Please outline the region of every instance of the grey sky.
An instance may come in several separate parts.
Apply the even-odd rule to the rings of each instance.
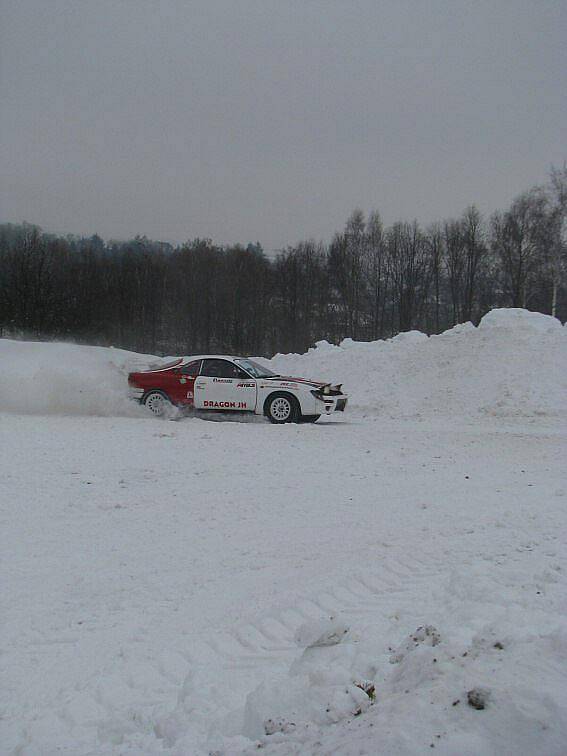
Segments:
[[[219,242],[260,241],[268,250],[309,237],[328,239],[354,207],[379,209],[387,223],[402,218],[430,221],[458,213],[474,201],[484,212],[505,206],[514,195],[545,178],[548,168],[567,159],[567,2],[563,0],[413,0],[0,0],[2,181],[0,220],[36,222],[47,230],[125,238],[137,233],[174,242],[201,235]]]

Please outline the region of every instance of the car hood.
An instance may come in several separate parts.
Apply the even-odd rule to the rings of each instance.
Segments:
[[[285,383],[294,383],[311,386],[315,388],[322,387],[329,384],[326,382],[320,382],[309,379],[299,377],[285,376],[273,376],[269,377],[260,379],[265,380],[271,382],[278,383],[282,382]]]
[[[322,393],[342,394],[342,388],[340,383],[335,385],[328,382],[316,381],[299,377],[285,376],[274,376],[272,377],[259,379],[267,383],[274,384],[281,388],[298,388],[301,386],[307,387],[311,389],[318,389],[322,390],[328,387],[331,391],[325,391]]]

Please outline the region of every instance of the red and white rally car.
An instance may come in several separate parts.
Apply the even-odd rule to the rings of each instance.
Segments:
[[[170,406],[191,407],[202,410],[243,411],[267,416],[273,423],[304,422],[315,422],[321,415],[344,410],[348,400],[339,385],[277,375],[259,364],[247,358],[213,355],[179,357],[163,366],[129,374],[128,379],[131,395],[147,407],[157,416],[166,415]]]

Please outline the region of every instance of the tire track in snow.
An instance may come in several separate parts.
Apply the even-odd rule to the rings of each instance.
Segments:
[[[221,631],[215,640],[206,641],[210,647],[227,659],[248,658],[253,655],[259,659],[265,658],[263,651],[273,652],[296,647],[294,640],[295,633],[302,623],[326,617],[330,611],[337,615],[347,613],[354,623],[358,615],[377,610],[377,600],[385,609],[384,600],[391,598],[396,608],[404,608],[425,601],[425,588],[447,573],[446,560],[441,568],[432,566],[439,563],[438,557],[429,554],[427,561],[422,557],[411,564],[396,558],[380,565],[388,575],[371,576],[354,573],[344,582],[321,591],[317,596],[302,597],[296,605],[262,618],[246,622],[229,631]],[[266,633],[262,624],[270,622],[272,632]],[[241,649],[241,653],[235,653],[234,640]],[[392,563],[403,568],[403,572],[394,569]],[[399,602],[405,596],[405,601]]]
[[[129,753],[137,738],[153,733],[166,751],[174,747],[177,740],[187,735],[200,744],[195,753],[208,753],[206,746],[209,730],[218,728],[230,711],[243,706],[247,696],[265,680],[275,679],[278,674],[286,673],[303,652],[294,639],[301,625],[333,616],[345,621],[354,633],[352,643],[358,643],[356,632],[377,617],[395,624],[400,616],[406,614],[402,630],[405,635],[428,620],[427,607],[431,590],[439,587],[441,580],[461,556],[445,554],[442,562],[437,555],[422,553],[419,558],[389,549],[382,559],[368,562],[368,569],[358,568],[337,582],[318,590],[313,589],[289,607],[266,612],[232,627],[211,632],[208,637],[196,637],[188,642],[181,642],[152,658],[129,651],[96,687],[94,695],[83,687],[84,696],[92,699],[98,712],[90,722],[96,725],[99,740],[109,746],[120,741],[122,745],[118,752]],[[224,693],[224,686],[230,686],[234,694],[228,702]],[[62,702],[59,715],[65,717],[68,706]],[[170,720],[175,722],[175,728],[167,727]]]
[[[300,598],[295,605],[243,622],[228,630],[219,630],[206,638],[196,639],[183,653],[191,668],[182,686],[182,705],[168,715],[178,722],[185,716],[185,735],[189,733],[205,746],[207,731],[225,718],[232,707],[226,705],[221,697],[212,696],[215,681],[232,680],[240,708],[244,705],[246,698],[260,683],[286,671],[303,652],[294,639],[298,629],[305,623],[336,617],[346,622],[354,633],[353,642],[357,643],[356,630],[364,626],[372,616],[397,621],[401,614],[413,615],[400,630],[405,634],[415,629],[414,624],[426,621],[431,591],[437,589],[456,560],[446,555],[441,563],[437,555],[424,553],[417,557],[389,552],[382,560],[366,572],[355,571],[338,583]],[[202,714],[206,711],[206,724],[202,721],[197,724],[200,732],[191,731],[195,720],[190,713],[198,706]],[[171,735],[167,745],[173,747],[177,738]],[[167,714],[156,730],[164,729],[163,721],[169,720]]]

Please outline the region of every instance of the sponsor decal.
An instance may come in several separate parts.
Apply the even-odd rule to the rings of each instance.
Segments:
[[[305,385],[313,387],[318,387],[323,386],[328,384],[307,379],[295,377],[286,376],[280,379],[276,378],[269,379],[274,383],[278,383],[279,386],[286,386],[294,388],[298,388],[301,386]]]
[[[213,378],[213,383],[232,383],[233,379],[227,378],[215,378],[217,377]]]
[[[227,409],[247,409],[247,402],[225,401],[219,401],[205,400],[203,404],[204,407],[212,408]]]
[[[236,387],[237,388],[255,388],[255,383],[238,383]]]
[[[194,395],[192,391],[188,391],[186,396],[187,396],[188,399],[193,399],[194,397]]]

